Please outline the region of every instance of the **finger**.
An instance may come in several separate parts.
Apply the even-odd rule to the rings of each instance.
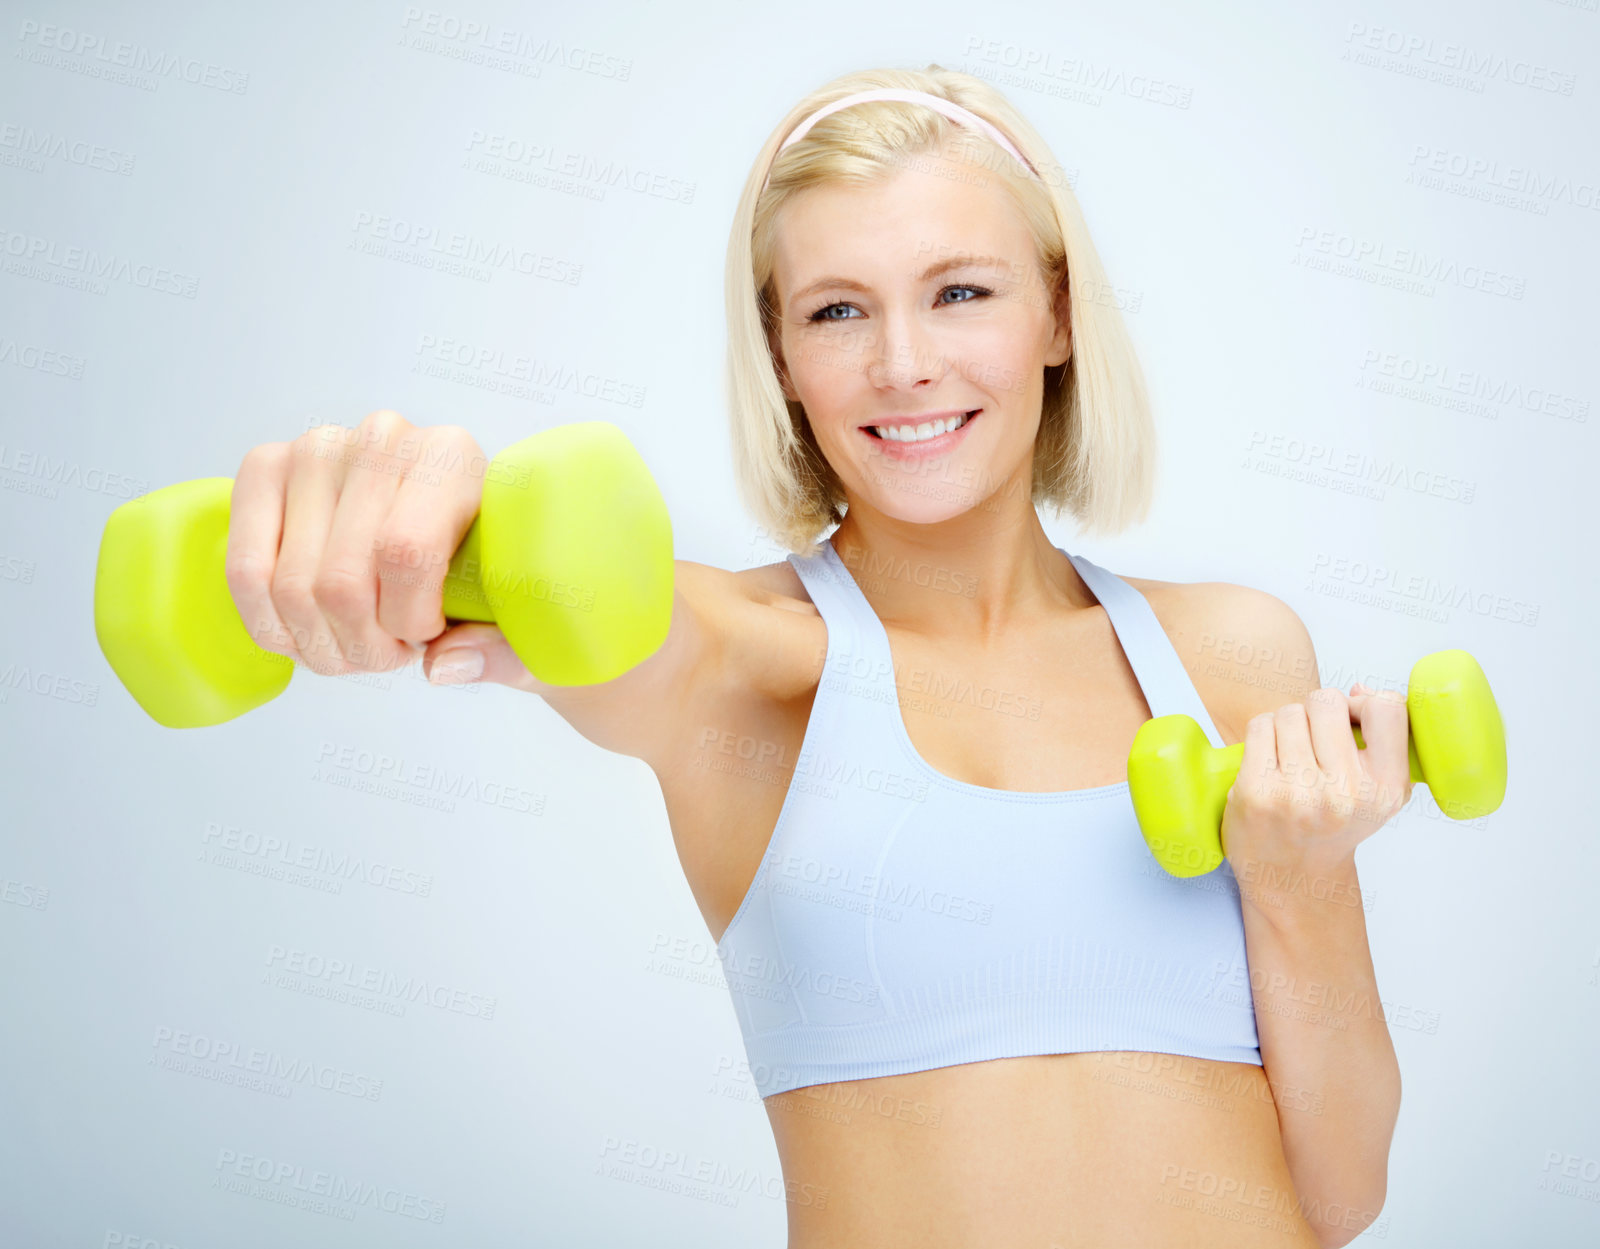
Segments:
[[[1310,785],[1321,775],[1309,731],[1308,711],[1304,704],[1297,702],[1283,705],[1273,714],[1279,772],[1289,783],[1297,785]]]
[[[1244,739],[1244,749],[1238,776],[1251,791],[1264,796],[1279,779],[1278,772],[1279,764],[1273,713],[1263,712],[1251,718],[1247,723]]]
[[[538,683],[516,654],[497,626],[484,623],[463,623],[449,628],[428,644],[423,657],[423,669],[430,681],[437,684],[457,684],[478,681],[501,684],[536,693]]]
[[[332,675],[347,670],[331,626],[316,601],[313,587],[329,536],[345,471],[340,442],[343,428],[330,425],[300,436],[290,445],[294,456],[287,485],[283,537],[272,587],[272,600],[291,634],[300,658],[315,672]]]
[[[379,563],[377,622],[389,635],[421,643],[438,636],[447,623],[442,612],[443,583],[451,558],[480,510],[487,460],[470,433],[456,426],[431,426],[422,431],[408,471],[403,475],[375,543],[374,557]]]
[[[260,444],[244,456],[231,491],[228,532],[224,564],[226,582],[245,627],[256,644],[266,650],[296,659],[300,656],[271,598],[271,585],[279,554],[290,453],[288,442]]]
[[[381,671],[403,666],[416,657],[406,642],[383,631],[377,617],[378,588],[373,537],[379,531],[399,488],[399,476],[389,457],[369,448],[349,461],[313,586],[313,595],[333,633],[341,656],[364,670]]]
[[[1307,713],[1310,741],[1317,765],[1325,771],[1352,774],[1359,772],[1360,764],[1351,725],[1350,703],[1344,693],[1331,686],[1312,691],[1308,698]]]
[[[1371,799],[1380,805],[1402,799],[1410,780],[1409,749],[1409,717],[1404,696],[1395,691],[1387,690],[1364,697],[1360,705],[1352,707],[1352,715],[1359,724],[1366,749],[1361,752],[1367,776],[1371,777],[1378,792]]]

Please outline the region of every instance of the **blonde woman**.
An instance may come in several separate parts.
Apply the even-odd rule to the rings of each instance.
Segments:
[[[404,476],[267,446],[247,457],[235,487],[229,579],[243,616],[277,628],[282,650],[325,672],[394,665],[420,648],[433,681],[491,680],[539,694],[592,742],[648,761],[660,782],[682,867],[724,963],[755,1086],[763,1097],[785,1176],[790,1249],[986,1246],[1338,1246],[1355,1237],[1381,1209],[1401,1085],[1368,950],[1353,850],[1408,798],[1405,707],[1397,695],[1315,689],[1316,661],[1304,626],[1279,599],[1251,588],[1122,577],[1049,541],[1037,508],[1070,512],[1084,532],[1117,532],[1145,514],[1152,486],[1153,428],[1140,370],[1075,199],[1041,138],[998,92],[976,78],[935,67],[847,74],[798,102],[759,154],[737,208],[728,255],[729,394],[736,465],[748,506],[792,556],[737,573],[679,560],[671,632],[654,657],[608,684],[582,689],[541,686],[490,625],[444,626],[437,586],[341,571],[396,549],[444,563],[477,511],[480,485],[466,472],[424,491]],[[1148,717],[1190,713],[1216,745],[1245,741],[1245,757],[1223,821],[1228,861],[1207,875],[1178,880],[1156,866],[1134,820],[1125,779],[1129,743]],[[447,447],[482,465],[471,435],[379,412],[365,422],[378,444]],[[1286,681],[1263,685],[1245,662],[1269,649]]]

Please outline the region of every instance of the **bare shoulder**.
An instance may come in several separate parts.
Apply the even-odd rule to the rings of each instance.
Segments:
[[[817,683],[826,657],[826,627],[788,563],[737,571],[680,559],[674,561],[673,608],[667,636],[653,655],[613,680],[595,686],[558,686],[535,683],[535,691],[582,736],[608,750],[640,758],[658,772],[680,752],[686,724],[739,709],[758,709],[763,699],[788,699]]]
[[[826,658],[826,626],[793,567],[787,560],[740,570],[709,569],[707,595],[720,622],[721,651],[725,676],[742,690],[779,700],[794,698],[817,684]]]
[[[1123,580],[1144,594],[1178,654],[1226,743],[1241,741],[1250,717],[1302,700],[1321,683],[1310,633],[1293,608],[1268,591],[1226,582],[1179,583],[1123,576]]]

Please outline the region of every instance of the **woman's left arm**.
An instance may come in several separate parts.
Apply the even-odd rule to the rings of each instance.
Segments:
[[[1271,1087],[1310,1093],[1278,1108],[1284,1151],[1304,1215],[1328,1249],[1345,1245],[1376,1219],[1386,1197],[1388,1155],[1402,1095],[1399,1069],[1376,983],[1354,850],[1404,805],[1411,795],[1407,749],[1408,719],[1403,695],[1353,686],[1350,695],[1318,686],[1318,670],[1309,635],[1293,611],[1273,596],[1249,590],[1225,617],[1252,646],[1276,652],[1278,673],[1299,673],[1273,683],[1238,674],[1219,695],[1233,723],[1245,723],[1243,758],[1222,818],[1223,848],[1240,888],[1249,975],[1262,1059]],[[1351,724],[1359,722],[1366,748],[1357,749]]]

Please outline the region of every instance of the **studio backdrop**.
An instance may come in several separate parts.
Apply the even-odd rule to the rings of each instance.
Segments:
[[[249,448],[392,408],[417,425],[461,424],[489,454],[564,422],[609,420],[638,448],[667,501],[677,558],[742,570],[786,556],[738,500],[724,387],[724,259],[733,209],[761,145],[802,94],[853,68],[940,64],[990,81],[1046,136],[1083,208],[1148,378],[1160,444],[1150,517],[1112,540],[1049,517],[1051,539],[1127,576],[1257,586],[1292,605],[1314,637],[1323,686],[1401,688],[1416,656],[1454,646],[1476,655],[1495,687],[1510,742],[1511,786],[1493,816],[1445,820],[1426,788],[1360,851],[1362,905],[1405,1088],[1383,1212],[1362,1240],[1412,1247],[1600,1244],[1600,847],[1587,778],[1594,746],[1595,306],[1600,209],[1600,14],[1592,2],[1062,5],[856,4],[847,9],[707,4],[55,4],[38,0],[0,13],[0,708],[5,788],[0,817],[0,1242],[21,1246],[780,1246],[788,1194],[712,941],[678,864],[659,786],[644,762],[593,746],[538,698],[499,685],[434,688],[418,668],[332,679],[301,670],[281,697],[222,725],[178,731],[152,722],[96,645],[93,603],[97,545],[114,509],[171,482],[235,475]]]

